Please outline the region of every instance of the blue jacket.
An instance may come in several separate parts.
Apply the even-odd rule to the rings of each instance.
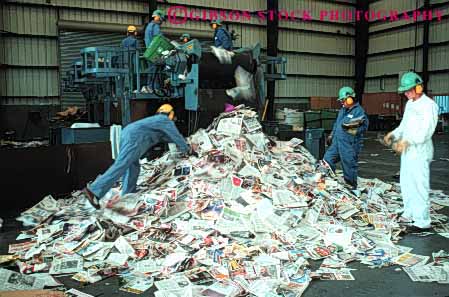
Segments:
[[[334,122],[332,133],[333,137],[333,141],[338,141],[348,142],[360,147],[362,137],[364,133],[368,128],[369,122],[368,118],[364,110],[359,103],[355,103],[352,107],[348,109],[344,107],[341,108],[338,114],[337,120]],[[342,127],[343,124],[347,124],[353,119],[357,118],[363,116],[365,120],[361,126],[357,128],[357,134],[354,136],[348,133],[346,129]]]
[[[135,50],[135,49],[139,48],[139,42],[134,36],[130,35],[129,36],[122,40],[121,47],[131,50]]]
[[[147,47],[150,45],[153,39],[156,35],[162,35],[162,33],[160,29],[160,24],[156,23],[152,21],[147,26],[145,30],[145,38],[144,36],[145,46]]]
[[[231,36],[229,32],[225,29],[221,27],[217,29],[216,28],[214,35],[214,45],[217,47],[222,47],[227,50],[232,50],[233,46],[233,44]]]
[[[122,132],[121,142],[131,142],[138,145],[140,149],[140,155],[143,155],[148,149],[161,142],[172,143],[176,144],[180,152],[185,153],[189,151],[189,147],[183,137],[178,130],[173,121],[169,119],[167,115],[162,114],[158,114],[134,122],[126,126]]]

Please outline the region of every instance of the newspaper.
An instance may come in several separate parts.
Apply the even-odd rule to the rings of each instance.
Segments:
[[[72,279],[82,283],[95,283],[118,274],[123,290],[143,293],[151,284],[151,277],[157,277],[155,296],[196,297],[205,293],[211,296],[224,296],[236,294],[258,296],[300,296],[315,279],[353,280],[352,270],[348,269],[348,263],[355,261],[372,268],[383,268],[399,262],[413,278],[422,281],[447,282],[447,269],[446,252],[434,252],[432,263],[426,265],[428,257],[411,254],[412,248],[398,245],[404,225],[397,220],[403,204],[398,184],[383,182],[377,179],[359,179],[360,196],[356,197],[344,182],[340,172],[335,173],[325,164],[317,161],[304,147],[301,140],[278,141],[263,134],[257,121],[257,112],[239,105],[235,110],[220,114],[208,128],[193,134],[188,141],[197,155],[183,156],[169,152],[153,160],[141,160],[137,192],[121,197],[119,187],[109,191],[102,200],[102,209],[98,211],[89,206],[82,191],[75,191],[68,199],[46,199],[50,207],[37,206],[27,211],[36,216],[29,225],[35,227],[22,232],[17,239],[25,242],[8,246],[12,255],[0,257],[0,262],[7,264],[15,263],[22,274],[49,270],[54,274],[74,274]],[[431,215],[434,232],[443,235],[449,234],[448,216],[439,212],[449,197],[442,192],[431,191]],[[319,269],[308,263],[309,259],[323,261]],[[426,273],[421,276],[420,266],[425,266]],[[41,215],[36,209],[43,208]]]
[[[132,293],[137,294],[141,294],[149,289],[153,286],[154,282],[155,281],[151,278],[135,277],[131,277],[131,278],[124,286],[120,287],[120,290],[123,291]]]
[[[239,135],[241,131],[242,128],[243,118],[225,118],[220,121],[217,128],[217,133],[223,134],[226,135]]]
[[[426,265],[419,265],[408,267],[403,267],[403,269],[408,275],[413,282],[437,282],[443,284],[449,284],[449,267],[444,267],[434,266],[430,264]]]
[[[50,270],[50,274],[70,274],[79,272],[83,270],[83,258],[79,257],[64,257],[62,258],[55,258],[53,262],[52,263]]]
[[[423,256],[410,253],[405,253],[393,259],[393,262],[399,265],[403,266],[407,266],[422,265],[426,263],[429,259],[431,257],[427,256]]]
[[[11,271],[6,269],[0,268],[0,291],[5,291],[28,290],[32,290],[43,289],[46,284],[46,279],[28,275],[26,275]]]
[[[57,202],[51,195],[47,196],[41,201],[37,204],[31,208],[23,212],[17,219],[17,220],[22,222],[25,226],[36,226],[43,222],[59,210]]]
[[[135,252],[133,248],[123,236],[121,236],[115,241],[114,246],[120,253],[128,256],[129,257],[135,257]]]
[[[342,268],[342,269],[322,268],[320,268],[316,273],[320,275],[320,280],[338,280],[342,281],[355,280],[349,269]]]
[[[176,275],[172,277],[171,278],[154,282],[154,284],[158,290],[165,291],[169,290],[173,290],[184,289],[185,290],[191,287],[191,285],[192,285],[190,281],[186,276],[182,275]]]
[[[72,288],[64,293],[69,297],[94,297],[93,295],[87,294],[78,290]]]
[[[28,241],[30,242],[26,242],[15,244],[10,244],[9,246],[8,253],[13,254],[25,252],[29,250],[37,244],[37,241]]]

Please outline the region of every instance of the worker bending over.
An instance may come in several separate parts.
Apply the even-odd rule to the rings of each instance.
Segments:
[[[227,50],[231,51],[233,48],[232,36],[231,35],[225,28],[223,28],[221,20],[217,19],[211,21],[211,28],[215,30],[214,37],[214,45],[217,47],[221,47]]]
[[[408,229],[413,232],[419,231],[425,229],[430,228],[431,224],[429,195],[430,163],[433,157],[433,149],[432,136],[438,123],[438,105],[430,98],[423,93],[423,81],[420,76],[413,72],[408,72],[403,75],[398,89],[399,93],[404,93],[408,100],[402,120],[398,128],[387,134],[384,139],[387,144],[391,144],[393,140],[397,141],[393,148],[399,153],[401,153],[400,180],[401,191],[404,204],[404,211],[402,215],[401,220],[405,222],[409,221],[411,224]]]
[[[356,94],[351,87],[342,87],[339,92],[338,100],[342,105],[332,131],[328,138],[328,143],[332,143],[324,155],[324,161],[328,163],[332,170],[335,170],[337,162],[341,161],[345,181],[351,186],[353,190],[357,189],[358,156],[362,146],[362,136],[367,129],[369,122],[364,110],[355,99]]]
[[[189,147],[173,122],[175,114],[172,106],[168,104],[164,104],[157,110],[157,114],[132,123],[126,126],[121,133],[120,146],[120,151],[115,161],[108,170],[85,188],[86,195],[89,201],[95,208],[99,208],[99,200],[108,192],[122,176],[122,195],[135,192],[140,169],[139,159],[152,147],[160,142],[172,142],[176,144],[182,154],[189,152]]]

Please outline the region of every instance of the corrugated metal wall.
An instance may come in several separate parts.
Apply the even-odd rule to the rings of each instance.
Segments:
[[[80,103],[80,96],[64,93],[60,81],[64,76],[68,66],[68,60],[75,57],[80,48],[92,44],[96,45],[119,44],[120,40],[124,35],[110,33],[106,35],[98,31],[98,36],[92,32],[88,34],[77,36],[64,35],[59,39],[58,21],[64,20],[79,22],[89,22],[126,25],[131,24],[142,25],[144,16],[148,13],[149,4],[144,1],[116,0],[98,0],[94,1],[84,0],[7,0],[2,2],[0,17],[0,28],[3,32],[0,47],[0,61],[7,66],[0,72],[1,84],[0,93],[2,105],[59,105],[61,96],[64,102],[63,107],[72,103]],[[77,50],[74,48],[80,46]]]
[[[71,71],[72,63],[80,57],[80,49],[91,46],[119,46],[123,38],[123,34],[117,33],[85,32],[76,32],[60,31],[59,37],[60,51],[60,63],[61,99],[61,108],[64,109],[70,106],[85,107],[85,100],[80,90],[71,86],[66,86],[63,82],[68,80],[67,72]]]
[[[2,64],[6,65],[2,72],[2,86],[0,92],[1,99],[0,104],[9,105],[51,105],[59,103],[58,64],[57,23],[57,10],[53,8],[48,8],[32,6],[23,6],[14,4],[4,3],[2,7],[1,16],[2,20],[0,29],[4,32],[2,39]]]
[[[355,28],[354,24],[340,19],[329,22],[318,22],[320,11],[325,11],[337,10],[341,11],[354,9],[354,1],[348,1],[347,5],[337,2],[308,0],[302,1],[286,0],[279,2],[280,9],[301,11],[306,10],[312,14],[314,21],[280,22],[279,41],[280,55],[287,58],[287,69],[288,79],[277,84],[276,96],[285,102],[289,101],[293,103],[301,98],[314,96],[321,97],[335,97],[340,87],[344,85],[355,86],[354,74]]]
[[[396,92],[399,81],[399,74],[404,71],[414,70],[421,73],[422,69],[423,22],[413,23],[413,19],[409,20],[402,19],[398,21],[374,21],[370,23],[369,51],[367,65],[365,93],[381,93]],[[427,91],[434,94],[449,93],[449,43],[449,17],[449,1],[431,0],[430,5],[438,4],[439,6],[432,7],[434,20],[430,23],[429,36],[430,47],[429,52],[429,83],[427,87]],[[422,11],[424,0],[381,0],[370,3],[370,10],[385,11],[388,17],[390,10],[396,10],[400,14],[404,12],[410,12],[417,9]],[[436,18],[436,9],[442,11],[444,16],[440,22]]]

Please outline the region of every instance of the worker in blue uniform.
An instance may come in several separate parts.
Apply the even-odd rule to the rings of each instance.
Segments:
[[[115,161],[110,168],[93,182],[87,185],[84,191],[90,204],[98,209],[99,207],[99,201],[114,185],[122,176],[122,195],[135,192],[140,169],[139,159],[149,149],[160,142],[174,142],[179,149],[181,153],[188,153],[190,148],[174,124],[174,111],[172,106],[168,104],[164,104],[158,110],[156,115],[139,120],[128,125],[124,128],[121,134],[120,145],[120,151]]]
[[[191,38],[190,34],[186,33],[185,33],[181,35],[180,39],[181,43],[185,43],[184,44],[190,41],[191,39]]]
[[[134,63],[135,55],[135,51],[140,47],[139,42],[136,37],[137,35],[137,29],[134,25],[130,25],[127,29],[127,37],[121,41],[121,47],[125,50],[123,54],[123,60],[124,64],[130,67],[136,63]]]
[[[332,143],[324,155],[324,160],[335,172],[336,163],[340,161],[343,169],[344,177],[345,181],[351,186],[353,190],[357,189],[358,156],[362,146],[362,137],[364,133],[368,128],[369,122],[364,110],[359,103],[355,101],[355,91],[350,87],[344,87],[340,89],[338,99],[341,103],[342,107],[339,112],[337,119],[333,126],[333,130],[328,138],[328,143]]]
[[[136,50],[138,47],[139,49],[139,42],[136,37],[137,35],[137,29],[135,26],[131,25],[127,27],[127,36],[126,38],[122,40],[121,47],[127,49],[132,50]]]
[[[214,44],[216,47],[220,47],[230,51],[231,50],[233,49],[233,43],[231,34],[222,26],[222,24],[221,20],[217,19],[211,21],[211,28],[215,30],[214,37]]]
[[[152,42],[154,37],[158,35],[163,35],[160,28],[165,19],[164,11],[160,10],[155,10],[152,14],[152,18],[151,22],[149,22],[145,28],[144,40],[146,48],[150,46]],[[147,63],[150,73],[147,77],[147,86],[143,86],[141,91],[145,93],[153,93],[153,88],[159,88],[159,83],[156,79],[153,85],[154,72],[155,74],[157,67],[149,62]]]

